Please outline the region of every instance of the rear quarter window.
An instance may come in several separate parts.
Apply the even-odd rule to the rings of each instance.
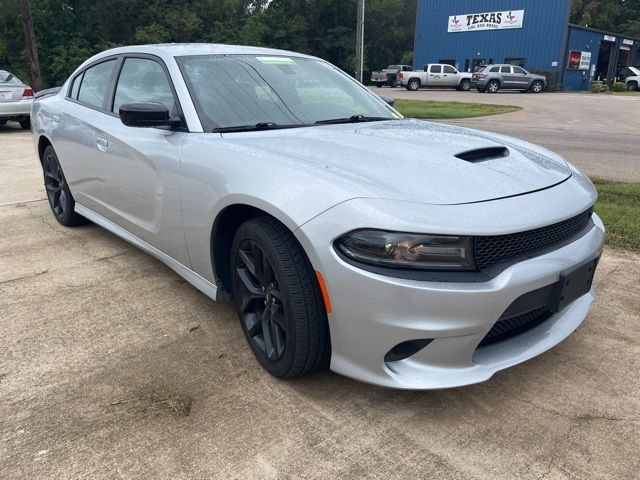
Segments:
[[[85,70],[79,89],[77,100],[91,106],[102,108],[109,85],[113,69],[116,63],[116,59],[111,59],[93,66]]]

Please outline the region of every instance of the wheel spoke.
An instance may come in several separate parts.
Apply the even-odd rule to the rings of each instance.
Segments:
[[[272,361],[277,359],[277,354],[274,343],[272,337],[271,309],[270,304],[265,311],[262,316],[262,331],[266,356]]]
[[[62,213],[64,213],[66,206],[66,193],[62,188],[59,192],[59,200],[60,208],[62,211]]]
[[[264,296],[260,294],[256,294],[249,292],[246,294],[241,294],[241,309],[242,313],[249,313],[250,307],[258,301],[264,301]]]
[[[258,317],[258,315],[254,313],[249,314],[245,315],[245,325],[249,336],[254,337],[261,332],[262,325],[262,321]]]
[[[286,330],[285,324],[285,320],[282,305],[277,304],[273,304],[271,311],[272,311],[271,315],[271,321],[281,329]]]
[[[236,269],[238,275],[243,285],[252,295],[261,296],[263,295],[263,289],[259,286],[255,285],[251,277],[247,268],[240,268],[242,267]]]
[[[275,349],[276,358],[280,358],[284,352],[285,344],[285,335],[283,330],[276,324],[272,322],[271,326],[272,330],[271,335]]]
[[[247,268],[254,277],[256,276],[255,269],[255,265],[253,259],[243,250],[239,250],[238,253],[242,262]]]
[[[254,242],[251,243],[252,254],[254,265],[255,271],[253,272],[256,278],[261,285],[266,286],[266,284],[264,281],[264,268],[263,253],[259,246]]]
[[[269,292],[272,296],[281,302],[282,302],[283,298],[282,299],[282,294],[278,287],[277,286],[275,287],[270,289]]]

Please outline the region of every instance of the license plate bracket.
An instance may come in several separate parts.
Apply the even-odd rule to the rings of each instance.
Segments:
[[[560,279],[555,285],[550,301],[549,306],[552,312],[559,312],[571,303],[591,290],[593,280],[596,268],[600,258],[599,256],[570,269],[563,271],[560,275]]]

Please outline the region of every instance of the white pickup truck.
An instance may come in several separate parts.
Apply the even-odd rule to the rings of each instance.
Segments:
[[[627,90],[632,91],[640,91],[640,68],[634,67],[628,67],[627,70],[628,72],[625,81],[627,88]]]
[[[421,88],[454,88],[465,91],[469,91],[471,87],[471,83],[472,73],[460,72],[452,66],[447,64],[429,64],[424,66],[424,70],[419,70],[411,72],[398,72],[398,80],[400,84],[410,91],[416,91]]]

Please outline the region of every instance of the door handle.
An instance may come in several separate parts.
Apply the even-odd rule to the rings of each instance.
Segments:
[[[99,150],[103,151],[107,151],[109,144],[108,140],[104,138],[100,137],[96,137],[96,145]]]

